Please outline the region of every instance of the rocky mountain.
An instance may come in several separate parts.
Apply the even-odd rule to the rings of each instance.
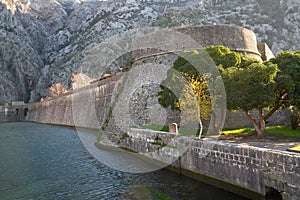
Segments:
[[[174,0],[95,0],[91,1],[75,0],[0,0],[0,103],[14,100],[37,101],[42,96],[47,95],[47,88],[54,83],[61,82],[68,86],[72,72],[86,71],[82,63],[87,50],[116,34],[139,27],[159,26],[164,27],[216,24],[226,24],[242,26],[252,30],[256,33],[259,41],[266,42],[271,48],[275,54],[283,50],[295,50],[300,49],[300,2],[296,0]],[[98,78],[103,73],[118,70],[109,68],[92,75]]]

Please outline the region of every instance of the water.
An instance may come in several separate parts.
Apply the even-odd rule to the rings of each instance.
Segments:
[[[121,172],[110,168],[101,163],[92,157],[82,144],[75,129],[63,127],[30,123],[0,123],[0,199],[110,199],[138,199],[198,199],[223,199],[238,200],[243,198],[228,192],[208,185],[163,169],[158,171],[144,174],[133,174]],[[114,154],[106,150],[98,150],[104,155],[109,155],[113,161]]]

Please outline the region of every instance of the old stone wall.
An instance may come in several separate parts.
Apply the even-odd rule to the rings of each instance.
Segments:
[[[4,112],[0,112],[0,122],[7,122],[16,121],[16,113],[14,111],[10,111],[6,112],[2,111]]]
[[[47,100],[42,102],[34,103],[29,104],[29,110],[28,114],[27,121],[31,121],[35,122],[62,125],[74,126],[73,118],[72,113],[72,101],[71,103],[72,96],[70,95],[66,95],[58,98],[55,98]]]
[[[285,152],[224,143],[220,143],[209,141],[196,140],[191,143],[190,147],[181,157],[181,159],[176,161],[173,166],[187,170],[196,174],[201,174],[219,181],[241,187],[249,190],[261,195],[265,195],[270,188],[280,192],[284,199],[296,199],[300,198],[300,192],[297,186],[300,182],[300,174],[299,170],[300,162],[300,156],[297,154]],[[119,123],[122,121],[126,123],[127,117],[135,119],[134,113],[129,109],[125,109],[127,102],[139,103],[134,98],[140,95],[133,95],[144,90],[140,91],[133,87],[133,90],[121,90],[125,96],[115,94],[117,86],[127,82],[121,82],[121,75],[117,75],[94,83],[84,88],[74,90],[72,94],[66,94],[56,98],[37,103],[27,104],[22,110],[18,110],[18,114],[25,116],[25,108],[29,110],[26,111],[26,120],[36,122],[98,129],[106,123],[106,131],[114,137],[121,139],[120,136],[124,131]],[[129,137],[123,138],[122,145],[127,148],[141,152],[154,151],[158,149],[163,149],[165,144],[169,144],[173,139],[179,137],[174,134],[154,131],[135,129],[130,129],[128,133]],[[3,120],[18,121],[15,116],[17,107],[3,112],[0,116]],[[237,117],[230,116],[227,123],[231,124],[230,119],[235,125],[244,124],[241,120],[241,116],[237,114]],[[162,153],[166,160],[170,160],[170,157],[177,157],[172,152],[176,146],[170,146],[167,154]],[[111,112],[112,116],[109,118],[111,108],[112,110],[116,107],[128,113],[116,112]],[[155,100],[149,100],[149,104],[154,106],[158,101]],[[179,142],[184,142],[188,138],[182,137]],[[151,75],[148,75],[149,80],[153,80]],[[133,83],[136,83],[137,79],[132,79]],[[146,83],[145,91],[149,90]],[[146,102],[145,107],[149,109],[148,105]],[[160,61],[156,57],[158,65]],[[129,108],[134,108],[134,106],[129,106]],[[145,115],[152,114],[146,112]],[[139,123],[144,123],[144,121],[139,121]],[[138,74],[142,74],[138,70]]]
[[[167,125],[170,123],[180,123],[180,113],[172,111],[170,108],[164,109],[159,105],[158,100],[157,92],[160,88],[156,80],[151,77],[146,82],[131,90],[131,93],[126,93],[118,99],[119,107],[127,106],[127,109],[115,111],[111,101],[114,94],[116,83],[123,84],[127,82],[120,82],[121,75],[117,75],[94,83],[84,88],[74,90],[72,94],[67,94],[41,102],[22,105],[8,106],[5,111],[4,105],[0,109],[0,121],[21,121],[25,120],[45,123],[65,125],[98,129],[104,122],[110,109],[114,110],[113,115],[123,115],[115,123],[114,116],[108,121],[107,131],[111,133],[120,131],[117,124],[125,118],[129,118],[133,122],[130,126],[135,127],[147,125]],[[224,129],[237,128],[252,127],[244,112],[240,111],[232,112],[227,111]],[[271,117],[266,125],[289,125],[290,123],[288,110],[280,110]],[[163,60],[167,60],[163,57],[155,57],[154,60],[157,65]],[[203,122],[205,128],[208,128],[209,120]],[[258,112],[252,111],[253,116],[258,118]]]
[[[169,108],[164,109],[158,102],[158,92],[161,88],[160,87],[167,74],[167,71],[173,64],[179,55],[171,53],[169,54],[165,54],[158,56],[153,56],[145,57],[139,60],[136,60],[132,65],[132,70],[136,70],[138,74],[141,69],[149,69],[141,71],[142,75],[140,78],[135,76],[129,77],[130,78],[140,82],[140,84],[135,88],[127,96],[129,103],[129,108],[130,116],[134,122],[134,126],[153,125],[151,124],[160,125],[167,125],[173,122],[180,122],[180,113],[173,111]]]
[[[218,181],[209,181],[219,186],[229,188],[228,183],[238,188],[230,187],[232,191],[236,192],[253,199],[257,199],[267,195],[268,196],[270,191],[278,191],[284,200],[295,200],[300,198],[300,188],[298,187],[300,183],[300,154],[285,151],[273,150],[243,145],[220,142],[204,140],[192,140],[189,148],[172,166],[182,169],[182,173],[196,178],[199,173],[205,182],[209,176],[210,179]],[[170,152],[167,147],[151,144],[151,141],[158,136],[161,138],[161,143],[170,144],[175,137],[179,137],[174,134],[144,130],[133,129],[128,132],[129,137],[123,143],[124,147],[137,151],[142,153],[166,148],[166,151]],[[160,156],[171,156],[162,152],[161,151]],[[254,192],[250,194],[247,190]]]
[[[86,87],[75,90],[74,89],[72,94],[67,94],[41,102],[28,104],[28,112],[27,121],[31,121],[35,122],[63,125],[74,126],[79,127],[99,129],[103,123],[107,116],[108,110],[111,104],[111,99],[113,95],[114,87],[120,78],[119,74],[118,76],[113,76],[113,77],[96,82]]]
[[[262,58],[263,61],[267,61],[275,57],[273,53],[270,49],[266,43],[258,43],[257,46],[258,50],[261,54]]]
[[[175,30],[188,35],[204,47],[212,45],[222,45],[227,47],[234,51],[241,52],[246,52],[249,56],[254,58],[261,59],[260,54],[257,48],[257,44],[256,37],[253,31],[245,28],[235,26],[221,25],[213,25],[209,26],[201,26],[182,28],[176,28]]]
[[[215,143],[212,149],[208,149],[205,147],[207,142],[195,141],[192,145],[188,152],[183,155],[181,159],[181,167],[213,178],[257,192],[265,196],[268,191],[268,188],[274,188],[282,194],[283,199],[300,199],[300,189],[297,187],[300,182],[300,173],[299,169],[300,161],[300,155],[298,154],[281,151],[259,148],[244,146],[235,144],[221,143]]]
[[[227,110],[226,115],[226,117],[224,125],[224,129],[244,128],[249,127],[253,127],[253,125],[248,119],[244,111],[240,110],[233,112]],[[273,126],[284,125],[289,126],[290,124],[290,114],[289,110],[285,109],[281,109],[283,110],[279,110],[272,115],[267,121],[267,126]],[[259,114],[258,110],[253,110],[249,112],[251,113],[251,114],[255,119],[259,119]],[[208,125],[206,125],[210,122],[204,122],[205,126],[208,127]]]

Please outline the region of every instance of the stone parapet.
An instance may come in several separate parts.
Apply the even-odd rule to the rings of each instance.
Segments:
[[[295,200],[300,198],[300,188],[298,187],[300,183],[300,154],[284,151],[255,147],[244,145],[205,140],[193,140],[183,137],[182,140],[190,140],[186,142],[191,144],[187,151],[176,161],[172,165],[183,170],[204,176],[219,181],[216,185],[220,187],[224,187],[224,183],[232,185],[250,191],[248,192],[240,194],[253,199],[265,196],[267,199],[275,191],[285,200]],[[178,156],[176,155],[171,155],[168,147],[166,146],[167,155],[163,153],[164,147],[153,144],[150,141],[155,137],[159,136],[162,142],[169,144],[175,138],[175,134],[151,131],[153,130],[143,130],[133,129],[128,132],[129,136],[123,144],[126,148],[143,153],[160,149],[160,156]],[[232,191],[239,193],[241,190],[233,188]],[[159,160],[165,160],[168,158],[162,158]]]

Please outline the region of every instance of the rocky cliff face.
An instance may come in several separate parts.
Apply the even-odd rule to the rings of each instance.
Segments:
[[[114,35],[137,27],[152,26],[171,27],[176,26],[218,24],[228,24],[246,27],[257,33],[258,41],[267,42],[275,54],[283,50],[295,50],[300,49],[300,19],[299,12],[300,2],[296,0],[274,0],[270,1],[256,0],[167,0],[163,1],[153,0],[109,0],[105,1],[61,0],[0,0],[0,103],[15,100],[34,101],[47,94],[46,88],[57,82],[62,82],[67,85],[72,72],[85,71],[84,67],[81,63],[86,51],[102,41]],[[95,78],[105,72],[105,70],[97,73]]]

